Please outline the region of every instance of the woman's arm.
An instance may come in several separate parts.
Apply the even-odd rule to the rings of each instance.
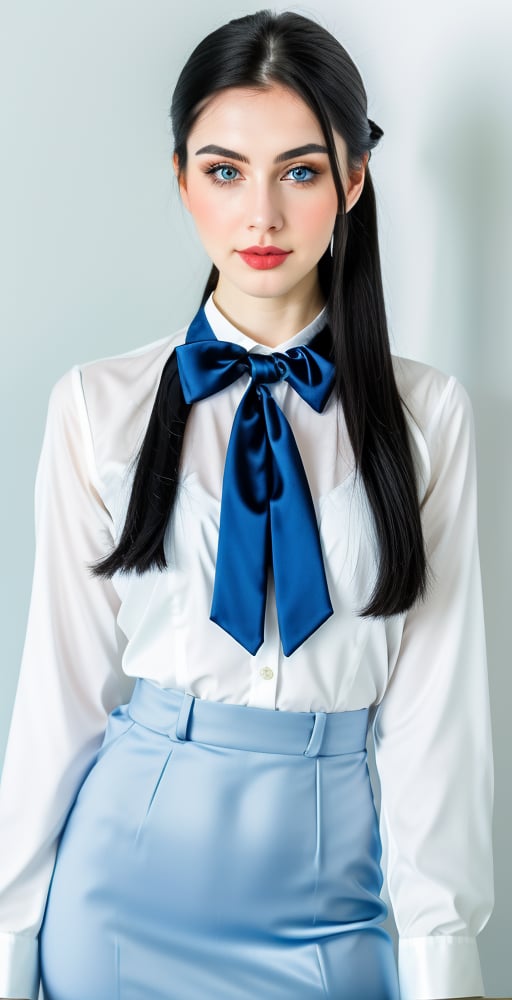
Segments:
[[[0,790],[0,996],[36,998],[38,989],[38,936],[55,857],[57,841],[71,804],[100,743],[110,709],[128,699],[133,681],[121,672],[121,657],[124,641],[116,622],[119,600],[111,582],[92,577],[86,564],[105,554],[111,540],[111,519],[100,497],[79,369],[72,369],[57,382],[51,393],[35,488],[36,546],[33,582],[25,641]]]
[[[431,475],[422,506],[422,522],[434,580],[427,598],[408,612],[394,672],[376,716],[374,729],[377,766],[382,786],[381,827],[386,860],[388,888],[399,933],[399,968],[402,1000],[431,1000],[436,997],[479,996],[483,991],[476,937],[487,922],[493,906],[491,821],[493,789],[492,754],[484,624],[477,530],[476,463],[472,407],[464,387],[453,377],[448,380],[425,432],[431,463]]]

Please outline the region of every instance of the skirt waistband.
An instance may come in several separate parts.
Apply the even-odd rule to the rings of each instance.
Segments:
[[[330,756],[360,752],[366,748],[366,742],[369,712],[367,708],[333,713],[282,711],[200,699],[187,692],[171,688],[164,688],[144,678],[137,678],[127,713],[133,721],[153,731],[166,735],[172,740],[183,742],[187,740],[235,749],[310,756]]]

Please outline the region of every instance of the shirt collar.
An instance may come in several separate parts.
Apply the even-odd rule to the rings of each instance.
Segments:
[[[327,322],[326,307],[325,305],[314,320],[291,338],[273,346],[262,344],[242,332],[225,317],[220,311],[213,300],[213,291],[204,305],[204,310],[207,320],[214,332],[217,339],[237,343],[247,350],[256,353],[269,354],[275,351],[282,353],[294,347],[307,344],[319,330],[323,328]]]

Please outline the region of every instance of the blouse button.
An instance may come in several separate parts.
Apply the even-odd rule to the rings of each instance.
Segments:
[[[274,673],[272,669],[268,667],[264,667],[259,670],[260,676],[264,679],[272,679],[274,675]]]

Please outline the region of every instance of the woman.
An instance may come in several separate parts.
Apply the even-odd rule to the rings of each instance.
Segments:
[[[171,108],[178,188],[213,265],[198,312],[186,329],[132,352],[74,367],[53,388],[36,487],[37,553],[27,636],[4,771],[1,866],[1,996],[36,998],[40,972],[46,1000],[285,1000],[387,1000],[474,996],[483,994],[476,939],[493,906],[490,828],[492,768],[478,543],[473,419],[468,394],[452,375],[390,354],[379,261],[375,198],[367,162],[383,131],[368,118],[364,85],[349,55],[325,29],[298,14],[262,11],[223,25],[197,45],[179,77]],[[368,776],[365,745],[368,722],[373,726],[382,797],[379,828]],[[398,968],[384,922],[383,868],[400,936]]]

